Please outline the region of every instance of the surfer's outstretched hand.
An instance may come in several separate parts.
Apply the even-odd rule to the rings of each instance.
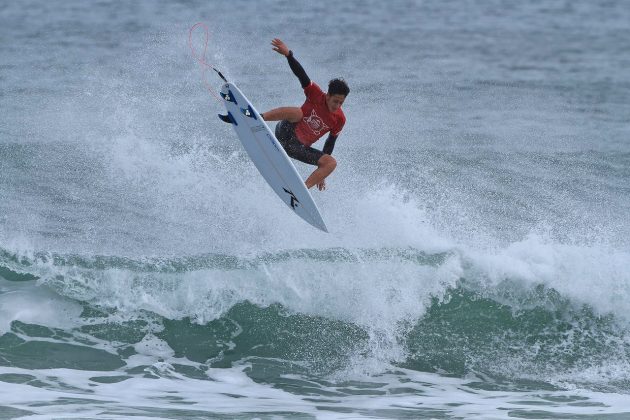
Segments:
[[[277,38],[274,38],[271,43],[273,46],[273,50],[285,56],[289,56],[289,49],[283,41]]]
[[[322,191],[326,189],[326,185],[325,180],[322,180],[321,182],[317,184],[317,186],[320,192],[321,191]]]

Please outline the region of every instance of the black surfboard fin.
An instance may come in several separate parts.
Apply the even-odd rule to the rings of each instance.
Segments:
[[[238,124],[231,113],[229,112],[225,115],[218,114],[218,117],[223,121],[230,124],[238,125]]]
[[[246,116],[254,119],[257,120],[257,118],[254,111],[250,105],[249,104],[247,108],[241,108],[241,112]]]
[[[223,97],[223,99],[227,101],[232,102],[236,105],[237,105],[237,103],[232,93],[228,88],[228,92],[226,93],[221,93]]]

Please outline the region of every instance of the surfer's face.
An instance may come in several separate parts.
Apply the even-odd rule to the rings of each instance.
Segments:
[[[345,100],[345,96],[340,94],[336,94],[330,95],[331,94],[326,94],[326,103],[328,108],[330,112],[334,112],[340,108],[343,104]]]

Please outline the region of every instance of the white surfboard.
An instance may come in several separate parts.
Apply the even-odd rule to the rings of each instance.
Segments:
[[[234,84],[228,82],[221,88],[221,96],[228,112],[227,117],[222,116],[223,121],[231,122],[240,140],[252,161],[266,181],[280,198],[300,217],[315,227],[323,231],[328,232],[327,228],[313,199],[291,160],[266,123],[249,101]]]

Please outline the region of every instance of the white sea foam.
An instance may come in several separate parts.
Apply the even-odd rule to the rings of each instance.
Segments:
[[[27,375],[40,384],[0,382],[2,406],[33,413],[25,417],[35,419],[62,416],[66,418],[105,415],[109,418],[126,418],[132,414],[139,418],[151,418],[166,414],[171,416],[218,415],[293,413],[311,415],[319,419],[338,419],[409,416],[430,417],[432,413],[474,419],[507,419],[518,413],[531,416],[542,411],[556,416],[586,416],[624,415],[630,412],[627,396],[614,393],[601,393],[576,389],[569,391],[491,391],[474,387],[477,378],[458,379],[427,373],[397,369],[395,373],[386,373],[373,378],[373,382],[337,383],[321,384],[310,382],[312,388],[307,395],[286,391],[253,381],[243,372],[249,366],[246,364],[228,369],[211,369],[207,371],[208,381],[169,375],[151,378],[133,377],[116,383],[103,383],[99,378],[114,376],[115,372],[108,373],[60,369],[26,370],[14,368],[2,368],[2,374]],[[310,381],[297,375],[288,375],[287,380]],[[367,395],[361,392],[367,384],[372,392]],[[70,399],[74,399],[72,404],[64,403]]]
[[[541,284],[556,290],[576,304],[588,304],[599,315],[614,314],[619,320],[630,321],[630,272],[627,268],[630,264],[630,252],[613,249],[606,245],[590,244],[579,245],[558,243],[541,236],[533,234],[502,249],[465,250],[469,265],[468,271],[473,279],[486,279],[488,286],[496,286],[505,280],[518,281],[530,286]]]

